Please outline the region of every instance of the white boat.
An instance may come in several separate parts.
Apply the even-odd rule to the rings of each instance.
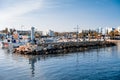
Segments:
[[[40,41],[40,43],[56,43],[57,41],[57,39],[55,38],[42,38]]]
[[[16,41],[9,40],[5,40],[1,42],[1,47],[4,48],[10,49],[19,47],[20,46],[25,44],[26,42],[21,41],[23,42],[21,42],[16,40]]]

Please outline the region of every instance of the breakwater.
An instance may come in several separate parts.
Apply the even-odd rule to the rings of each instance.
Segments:
[[[118,44],[116,43],[120,43],[120,40],[107,40],[108,42],[112,42]]]
[[[48,54],[52,54],[65,53],[74,52],[78,52],[87,50],[97,48],[106,47],[115,46],[116,44],[112,42],[104,41],[89,41],[91,42],[87,41],[85,42],[69,42],[55,43],[50,43],[36,44],[38,45],[34,44],[27,44],[14,49],[14,53],[26,54],[30,55],[29,54],[33,55]]]

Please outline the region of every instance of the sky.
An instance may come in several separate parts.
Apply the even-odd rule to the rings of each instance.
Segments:
[[[80,30],[85,29],[95,29],[99,27],[105,28],[108,27],[116,27],[120,26],[120,0],[0,0],[0,30],[1,30],[7,27],[9,28],[13,28],[25,30],[29,29],[33,26],[37,29],[35,30],[40,30],[42,31],[52,29],[50,30],[62,32],[67,31],[74,31],[74,28],[78,26],[77,25],[79,26]]]

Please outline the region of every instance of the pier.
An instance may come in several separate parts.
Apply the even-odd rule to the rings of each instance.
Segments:
[[[87,50],[99,48],[106,47],[115,46],[116,44],[112,42],[106,41],[87,41],[83,42],[67,42],[53,43],[48,43],[36,44],[38,45],[34,44],[29,44],[29,43],[27,44],[14,49],[14,53],[20,54],[33,55],[49,54],[54,54],[65,53],[74,52],[78,52]]]
[[[120,43],[120,40],[107,40],[108,42],[117,43],[115,44]]]

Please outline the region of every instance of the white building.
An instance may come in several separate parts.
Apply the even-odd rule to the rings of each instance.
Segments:
[[[43,33],[43,36],[47,36],[47,35],[52,37],[55,36],[54,31],[50,30],[45,30],[47,31],[43,31],[42,35]]]
[[[104,28],[99,27],[98,29],[98,33],[102,33],[102,29]]]
[[[52,37],[55,36],[54,31],[50,30],[48,30],[47,34]]]
[[[115,28],[107,28],[106,30],[107,34],[110,32],[115,30]]]
[[[115,29],[119,31],[117,32],[120,32],[120,26]]]
[[[106,32],[106,28],[105,28],[100,27],[95,30],[99,33],[105,34]]]

